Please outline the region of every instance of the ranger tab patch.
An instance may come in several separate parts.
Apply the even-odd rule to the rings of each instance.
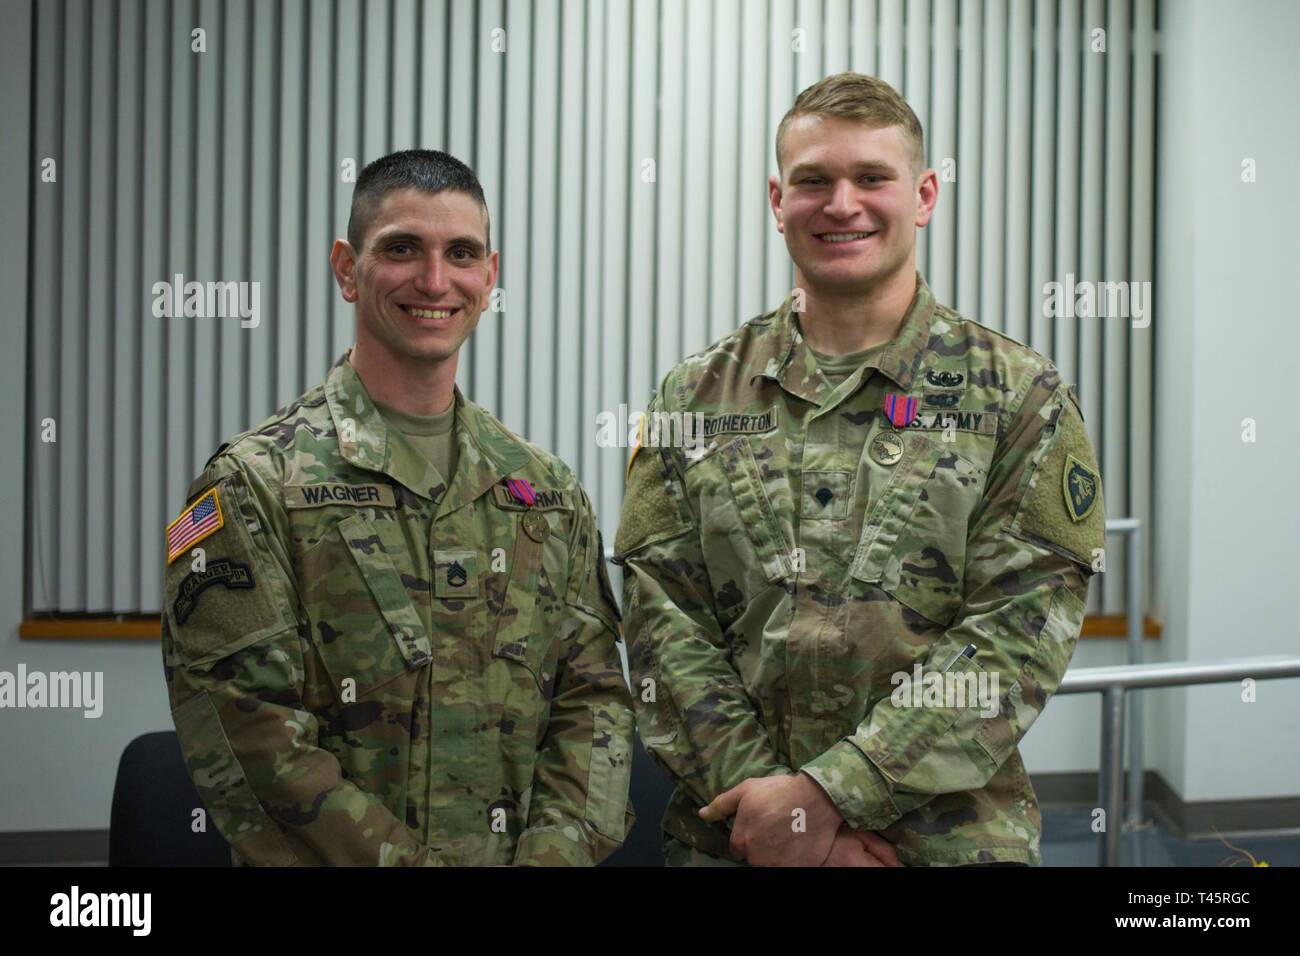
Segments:
[[[222,528],[224,524],[217,487],[213,487],[203,494],[181,513],[166,529],[167,561],[168,566],[189,548]]]
[[[1097,501],[1100,484],[1100,477],[1072,454],[1067,454],[1063,477],[1063,492],[1067,511],[1074,522],[1084,521],[1092,511]]]
[[[178,588],[178,595],[173,605],[173,611],[177,625],[183,625],[196,606],[201,592],[219,583],[230,589],[251,589],[256,586],[249,565],[224,558],[211,561],[202,572],[192,572],[183,579]]]

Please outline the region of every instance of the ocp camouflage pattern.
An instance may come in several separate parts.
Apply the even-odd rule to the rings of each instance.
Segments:
[[[852,826],[882,832],[909,866],[1040,861],[1041,814],[1017,745],[1058,686],[1075,648],[1096,553],[1104,544],[1104,520],[1095,457],[1072,391],[1045,357],[938,304],[918,274],[918,290],[897,336],[838,386],[823,375],[800,333],[793,298],[672,369],[648,406],[652,420],[699,412],[707,421],[775,412],[769,431],[715,434],[695,448],[643,447],[632,459],[615,553],[624,573],[624,623],[634,688],[639,732],[648,750],[677,782],[663,825],[672,859],[728,856],[728,828],[699,821],[696,809],[747,778],[806,771],[820,783]],[[928,674],[951,664],[956,678],[998,675],[996,714],[981,717],[981,706],[895,706],[896,674]],[[1078,522],[1066,509],[1063,468],[1069,455],[1096,479],[1097,504]],[[882,412],[886,393],[917,399],[913,420],[896,429]],[[880,435],[890,436],[874,457],[870,445]]]
[[[216,486],[225,518],[222,529],[198,542],[209,564],[247,565],[253,587],[206,586],[181,622],[170,608],[195,570],[188,552],[166,567],[163,655],[173,714],[187,764],[211,817],[241,862],[257,864],[489,864],[586,865],[597,863],[621,844],[634,818],[627,801],[633,716],[617,647],[618,617],[589,500],[565,464],[515,436],[455,390],[458,469],[449,483],[382,418],[344,355],[322,383],[259,426],[222,447],[190,489],[189,500]],[[506,477],[526,480],[547,506],[532,509],[503,491]]]

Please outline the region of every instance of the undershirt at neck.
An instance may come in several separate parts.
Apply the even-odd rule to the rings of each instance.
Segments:
[[[832,384],[837,385],[858,369],[863,364],[883,351],[891,343],[887,342],[859,351],[833,356],[822,353],[804,343],[815,359],[818,367]]]
[[[456,466],[458,449],[454,431],[455,419],[455,400],[439,415],[427,416],[410,414],[376,402],[376,406],[387,422],[401,433],[433,466],[446,483],[450,484]]]

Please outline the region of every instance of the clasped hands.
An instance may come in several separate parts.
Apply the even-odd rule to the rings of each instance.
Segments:
[[[715,823],[735,814],[730,846],[735,856],[757,866],[901,866],[892,845],[874,832],[854,830],[845,823],[838,809],[822,788],[806,773],[749,779],[719,795],[698,813],[705,822]]]

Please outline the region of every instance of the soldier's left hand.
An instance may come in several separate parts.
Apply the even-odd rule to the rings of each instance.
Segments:
[[[833,802],[810,776],[799,774],[749,779],[719,795],[698,813],[706,822],[719,822],[735,813],[730,845],[732,852],[754,866],[820,866],[830,854],[836,833],[843,819]]]

